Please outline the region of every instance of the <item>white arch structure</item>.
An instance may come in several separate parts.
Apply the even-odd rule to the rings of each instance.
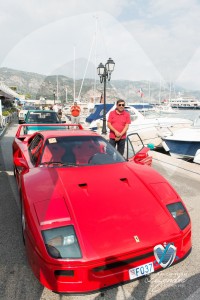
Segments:
[[[14,100],[12,99],[14,98],[20,99],[21,96],[16,92],[14,91],[2,82],[0,82],[0,96],[2,96],[6,98]]]

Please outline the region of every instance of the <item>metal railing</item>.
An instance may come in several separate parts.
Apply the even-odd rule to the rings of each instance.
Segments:
[[[0,130],[4,129],[7,125],[13,121],[16,116],[16,113],[14,113],[7,116],[4,116],[0,115]]]

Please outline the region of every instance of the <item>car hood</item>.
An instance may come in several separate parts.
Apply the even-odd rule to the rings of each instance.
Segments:
[[[157,198],[150,188],[151,183],[162,182],[167,182],[160,175],[149,167],[143,166],[137,166],[136,164],[127,162],[114,165],[85,167],[57,168],[40,168],[41,172],[37,172],[37,177],[38,185],[35,181],[35,199],[41,198],[41,189],[44,199],[48,199],[50,194],[55,199],[62,198],[66,206],[80,243],[84,256],[92,259],[101,257],[112,256],[118,253],[126,253],[152,247],[161,242],[172,242],[180,232],[175,222],[166,209],[164,203]],[[172,191],[172,202],[178,197],[176,193]],[[56,200],[54,209],[56,210]],[[63,219],[63,209],[61,214]]]

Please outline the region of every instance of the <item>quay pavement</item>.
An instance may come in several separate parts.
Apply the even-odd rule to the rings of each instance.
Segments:
[[[27,261],[26,255],[21,236],[21,224],[19,198],[15,180],[13,175],[12,154],[12,142],[17,129],[18,125],[13,122],[6,130],[0,138],[0,187],[1,191],[0,204],[0,224],[1,228],[0,245],[0,299],[5,300],[61,300],[101,300],[166,300],[170,299],[179,300],[195,300],[200,299],[200,266],[199,262],[200,244],[200,220],[199,216],[200,206],[200,165],[194,164],[179,160],[163,154],[152,151],[153,161],[153,167],[167,179],[180,195],[184,202],[190,214],[192,225],[192,240],[193,248],[191,254],[183,261],[166,269],[161,272],[151,274],[150,276],[111,288],[101,293],[97,292],[91,294],[81,295],[62,295],[56,294],[41,286],[34,276]]]

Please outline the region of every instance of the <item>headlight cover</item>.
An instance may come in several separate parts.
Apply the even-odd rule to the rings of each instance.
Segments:
[[[180,228],[182,231],[190,222],[190,218],[182,203],[181,202],[177,202],[172,204],[167,205],[167,207],[172,216],[173,217]]]
[[[73,226],[69,225],[71,226],[60,227],[58,228],[54,228],[42,231],[42,235],[45,243],[46,248],[48,252],[51,257],[59,259],[60,257],[61,259],[68,258],[81,258],[82,256],[78,242]]]

